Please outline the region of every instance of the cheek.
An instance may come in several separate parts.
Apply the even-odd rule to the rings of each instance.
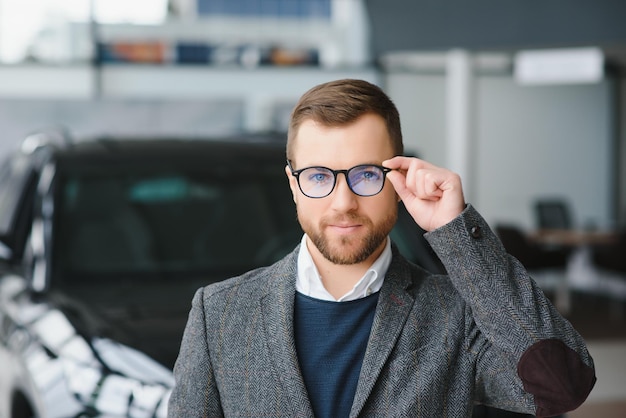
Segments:
[[[320,217],[323,213],[323,209],[316,200],[308,198],[305,196],[296,194],[294,198],[299,216],[307,219],[311,219]]]
[[[389,202],[393,202],[393,205],[396,206],[401,200],[400,196],[398,194],[391,184],[390,184],[385,187],[381,193],[385,195]]]
[[[393,198],[397,203],[401,200],[395,189],[391,183],[390,181],[386,181],[385,185],[382,191],[381,190],[381,194],[384,194],[390,198]]]
[[[388,190],[384,189],[380,194],[375,197],[379,198],[373,204],[369,206],[367,210],[369,214],[372,219],[378,219],[387,218],[390,213],[397,211],[398,203],[398,199],[397,195],[393,189]]]

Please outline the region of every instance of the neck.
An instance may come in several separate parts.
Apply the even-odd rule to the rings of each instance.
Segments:
[[[350,291],[363,276],[381,254],[385,247],[386,241],[383,242],[379,248],[364,261],[356,264],[336,264],[330,261],[323,256],[311,241],[307,237],[307,247],[315,265],[321,277],[322,283],[327,291],[336,299],[340,298]]]

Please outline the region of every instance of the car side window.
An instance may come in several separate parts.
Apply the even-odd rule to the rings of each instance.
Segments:
[[[26,230],[28,221],[32,216],[32,195],[34,192],[35,175],[31,166],[26,159],[18,157],[6,159],[4,164],[0,165],[0,239],[16,253],[16,255],[21,254],[25,240]]]
[[[57,204],[55,208],[55,229],[64,233],[55,235],[53,275],[67,282],[92,277],[118,276],[122,274],[153,275],[157,270],[161,277],[221,273],[236,274],[252,268],[270,264],[288,253],[299,241],[302,235],[292,203],[290,191],[282,181],[284,174],[279,170],[253,168],[244,173],[240,170],[218,170],[202,164],[194,166],[188,163],[180,167],[154,165],[149,167],[145,164],[141,167],[91,167],[73,171],[68,168],[58,177]]]

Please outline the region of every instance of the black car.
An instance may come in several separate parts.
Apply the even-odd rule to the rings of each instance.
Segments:
[[[54,135],[42,133],[29,136],[0,168],[0,371],[0,418],[97,416],[166,417],[167,400],[173,383],[172,370],[195,289],[278,260],[297,245],[302,236],[285,172],[284,140],[254,136],[224,140],[100,138],[73,142],[56,140]],[[393,237],[407,257],[433,271],[442,268],[421,237],[421,231],[403,210]]]

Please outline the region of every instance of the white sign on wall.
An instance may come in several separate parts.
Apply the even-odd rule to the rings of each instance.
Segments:
[[[527,85],[536,84],[563,84],[586,83],[596,83],[602,80],[604,72],[604,57],[602,52],[598,47],[583,48],[551,49],[521,51],[516,54],[514,60],[514,71],[515,79],[518,83]]]

